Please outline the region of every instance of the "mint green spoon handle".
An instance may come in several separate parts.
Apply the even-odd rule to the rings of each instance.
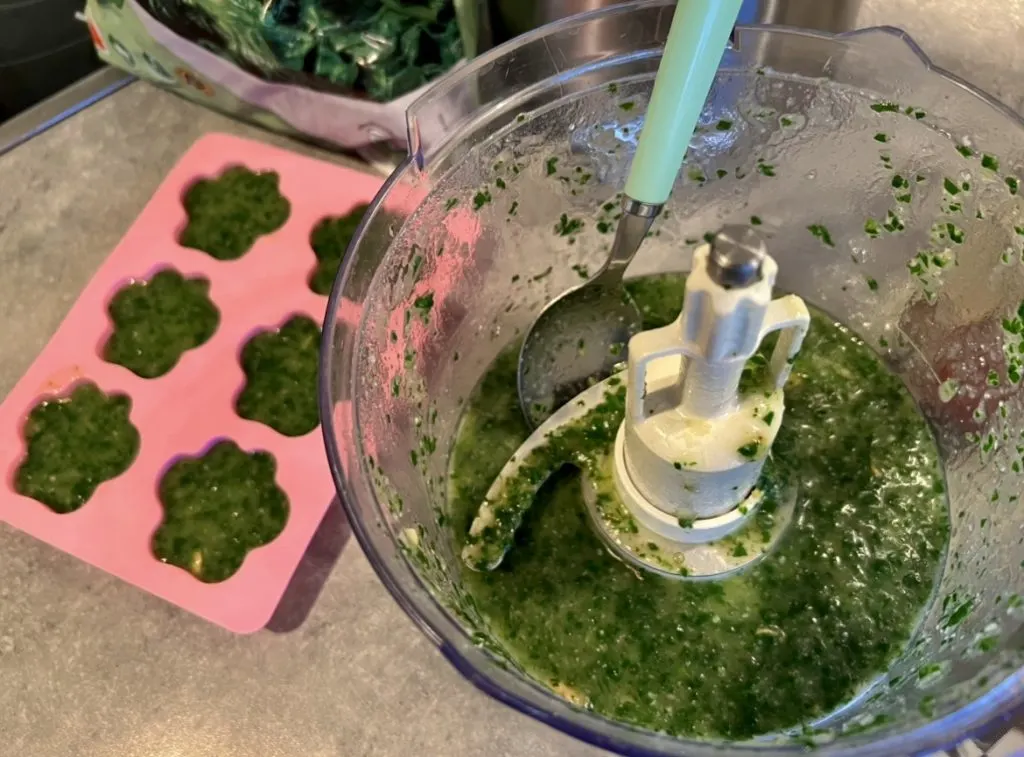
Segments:
[[[665,204],[674,183],[742,4],[742,0],[679,0],[674,15],[636,151],[625,188],[625,195],[641,203],[658,206]]]
[[[520,351],[518,373],[519,398],[526,418],[536,427],[564,389],[574,387],[595,373],[591,363],[581,360],[575,347],[570,352],[558,346],[576,343],[565,338],[566,331],[586,329],[588,349],[605,360],[608,371],[620,360],[621,347],[643,327],[643,317],[622,286],[623,276],[669,196],[743,0],[679,0],[625,189],[621,214],[609,255],[601,269],[586,284],[570,289],[548,304],[525,337]],[[595,344],[604,345],[593,352]]]

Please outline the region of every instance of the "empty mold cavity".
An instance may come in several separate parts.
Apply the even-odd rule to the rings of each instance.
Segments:
[[[165,517],[153,537],[152,550],[158,559],[186,570],[202,582],[211,583],[223,581],[237,572],[249,552],[272,541],[281,533],[287,521],[289,509],[287,497],[275,482],[276,462],[270,454],[262,451],[247,453],[232,441],[219,441],[199,457],[179,459],[166,471],[159,484],[159,496]]]
[[[140,440],[139,432],[129,419],[131,400],[124,394],[107,395],[92,383],[81,383],[66,397],[43,400],[30,411],[23,430],[27,451],[14,476],[14,488],[18,493],[36,500],[58,513],[70,513],[82,507],[91,497],[99,485],[120,475],[128,469],[138,453]]]
[[[318,262],[309,280],[310,289],[317,294],[328,296],[349,244],[368,207],[365,203],[342,216],[323,218],[314,229],[311,235],[310,242]]]
[[[255,172],[243,167],[231,167],[215,179],[202,179],[193,184],[186,192],[183,201],[188,217],[188,222],[178,241],[184,246],[200,250],[219,260],[237,260],[248,251],[259,237],[270,233],[281,227],[289,216],[290,208],[289,201],[278,191],[279,177],[275,172]]]
[[[133,282],[115,293],[107,309],[114,328],[102,349],[103,360],[121,365],[143,378],[154,378],[164,375],[176,365],[184,352],[202,345],[212,337],[219,323],[219,313],[209,297],[209,282],[200,278],[187,279],[175,271],[165,270],[157,273],[147,282]]]
[[[241,352],[241,364],[246,377],[246,384],[236,400],[236,412],[243,418],[260,422],[287,436],[299,436],[313,431],[319,423],[319,417],[316,390],[319,346],[321,335],[319,326],[307,316],[293,316],[277,331],[265,331],[251,338]]]

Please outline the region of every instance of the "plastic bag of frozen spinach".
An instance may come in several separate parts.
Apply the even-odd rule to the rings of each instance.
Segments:
[[[339,94],[362,94],[382,103],[412,91],[476,52],[477,16],[481,0],[139,0],[146,10],[176,33],[228,59],[245,70],[272,81],[292,83]]]

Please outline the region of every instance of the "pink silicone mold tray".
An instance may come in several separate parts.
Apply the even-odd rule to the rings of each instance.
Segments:
[[[382,182],[377,178],[246,140],[213,133],[198,141],[169,174],[144,210],[90,282],[44,350],[0,407],[0,446],[7,461],[5,486],[0,487],[0,520],[223,627],[239,633],[253,632],[267,623],[334,494],[319,428],[298,437],[286,437],[260,422],[244,420],[235,413],[235,399],[246,384],[239,353],[254,333],[278,328],[294,315],[306,315],[321,325],[328,299],[313,292],[307,283],[317,261],[310,245],[310,232],[323,217],[343,215],[372,199]],[[163,475],[176,460],[199,457],[220,440],[231,440],[246,452],[267,451],[276,461],[275,483],[287,495],[289,512],[282,532],[269,543],[251,550],[236,573],[219,583],[204,583],[184,569],[157,560],[150,544],[165,514],[157,491]],[[125,393],[131,400],[130,420],[141,436],[138,454],[126,472],[99,485],[86,504],[63,515],[15,491],[14,478],[27,450],[22,432],[29,412],[42,400],[67,396],[78,383],[91,382],[108,395]],[[147,280],[162,269],[171,269],[188,278],[201,277],[210,283],[208,296],[221,314],[217,329],[207,343],[183,353],[176,366],[159,378],[145,379],[99,356],[112,327],[106,310],[112,296],[129,282]],[[232,165],[279,174],[279,192],[290,202],[290,214],[281,228],[258,239],[242,258],[222,262],[199,250],[181,247],[177,240],[188,222],[181,197],[196,180],[217,177]]]

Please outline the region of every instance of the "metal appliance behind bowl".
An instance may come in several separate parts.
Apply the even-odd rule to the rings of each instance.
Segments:
[[[837,33],[854,29],[862,0],[745,0],[739,18],[740,24],[775,24]],[[569,16],[618,4],[622,0],[491,0],[491,13],[495,29],[496,42],[503,41],[543,25]],[[599,46],[601,34],[587,36],[580,44]],[[608,33],[616,33],[610,27]]]

